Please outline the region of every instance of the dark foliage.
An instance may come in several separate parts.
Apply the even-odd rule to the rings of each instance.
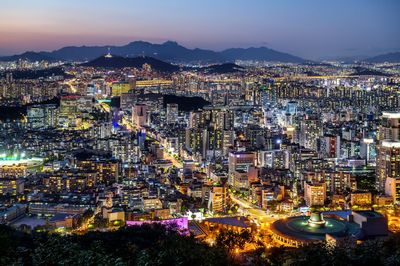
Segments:
[[[224,250],[210,247],[190,237],[180,235],[172,228],[166,228],[160,225],[146,225],[139,227],[130,227],[110,232],[92,232],[82,235],[59,236],[54,234],[36,233],[30,234],[15,230],[0,224],[0,265],[118,265],[189,265],[193,266],[200,265],[230,265],[229,259]]]
[[[200,68],[200,70],[211,74],[218,74],[235,73],[244,71],[244,68],[240,66],[233,63],[224,63],[226,64],[221,64],[208,66],[206,67]]]
[[[15,230],[5,225],[0,225],[0,265],[158,265],[236,265],[240,264],[251,265],[297,265],[301,266],[340,265],[358,266],[365,265],[400,265],[400,235],[393,235],[387,240],[370,240],[357,245],[348,241],[337,247],[324,244],[317,244],[296,248],[276,247],[266,250],[260,244],[255,251],[240,255],[233,254],[232,249],[243,248],[243,243],[249,241],[250,235],[230,233],[220,235],[217,240],[217,245],[211,247],[191,237],[183,236],[178,233],[172,228],[166,228],[160,225],[146,225],[139,227],[122,228],[116,231],[106,232],[95,231],[82,235],[69,235],[65,236],[43,233],[27,233]]]
[[[163,103],[165,108],[167,103],[174,103],[178,104],[179,111],[183,111],[187,112],[203,108],[205,106],[210,104],[209,102],[200,97],[190,97],[171,95],[164,95]]]
[[[49,100],[37,103],[33,103],[21,106],[0,106],[0,121],[15,120],[19,120],[26,116],[27,112],[27,107],[32,105],[41,104],[56,104],[58,107],[60,103],[60,98],[54,98]]]
[[[57,76],[70,77],[70,76],[66,74],[62,68],[58,67],[53,68],[37,70],[15,70],[11,72],[14,79],[33,79],[46,78],[54,76]],[[0,73],[0,77],[4,77],[6,73],[7,72],[2,72],[4,73]]]

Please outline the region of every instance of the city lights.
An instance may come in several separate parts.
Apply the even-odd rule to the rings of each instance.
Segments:
[[[121,1],[21,1],[5,2],[0,9],[0,99],[0,264],[43,265],[299,265],[307,264],[340,265],[400,265],[400,34],[400,1],[355,0],[351,1],[277,1]]]

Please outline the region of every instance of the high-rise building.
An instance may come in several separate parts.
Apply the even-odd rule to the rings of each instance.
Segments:
[[[385,189],[386,178],[394,178],[392,179],[400,178],[400,142],[394,141],[390,141],[384,140],[379,146],[377,160],[376,168],[378,188],[382,191]]]
[[[371,160],[371,150],[375,151],[375,149],[374,140],[370,138],[364,138],[361,143],[360,148],[360,154],[361,158],[366,159],[367,163]]]
[[[58,109],[56,105],[52,104],[45,104],[43,105],[37,105],[29,106],[27,110],[27,114],[28,122],[32,128],[41,128],[56,127],[58,122]]]
[[[317,150],[317,141],[318,139],[321,135],[322,128],[321,121],[315,116],[306,116],[304,120],[301,121],[300,126],[300,145],[304,146],[306,148],[314,150]]]
[[[146,126],[148,123],[148,117],[147,110],[147,106],[143,104],[136,104],[132,109],[132,123],[138,127]]]
[[[256,162],[256,154],[252,152],[231,152],[230,151],[228,160],[229,168],[229,177],[228,182],[232,185],[234,180],[234,176],[235,172],[248,172],[250,168],[250,167],[255,166]]]
[[[58,126],[62,127],[66,127],[75,125],[78,112],[78,99],[81,97],[77,95],[68,95],[66,96],[62,96],[60,100],[59,117],[58,122]]]
[[[377,147],[377,161],[376,165],[377,185],[380,192],[385,190],[386,179],[390,177],[395,179],[400,177],[400,112],[383,112],[382,116],[382,120],[380,125],[378,134],[379,144]]]
[[[176,123],[178,119],[178,104],[172,103],[168,103],[166,109],[166,119],[168,124]]]
[[[189,115],[189,128],[195,128],[204,127],[205,125],[205,121],[204,116],[202,111],[191,111]]]
[[[388,196],[392,197],[394,203],[396,204],[400,204],[400,179],[399,177],[395,178],[391,177],[387,177],[386,179],[385,186],[385,194]]]
[[[400,141],[400,112],[383,112],[382,117],[381,123],[379,127],[379,140],[381,141],[385,140]]]
[[[205,152],[203,149],[205,140],[204,135],[204,131],[203,129],[195,128],[187,128],[185,134],[185,145],[186,149],[187,149],[193,153],[197,153],[204,154]]]
[[[322,140],[321,143],[321,151],[326,157],[331,158],[339,158],[340,156],[340,136],[330,135],[325,135]]]

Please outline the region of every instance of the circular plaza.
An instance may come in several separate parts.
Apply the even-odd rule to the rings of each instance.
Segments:
[[[352,234],[352,229],[347,221],[333,218],[326,218],[320,213],[312,213],[311,216],[303,216],[291,217],[275,221],[271,226],[271,229],[273,233],[273,239],[277,242],[283,245],[297,247],[309,243],[323,241],[326,239],[326,235],[330,235],[334,237],[343,237]]]

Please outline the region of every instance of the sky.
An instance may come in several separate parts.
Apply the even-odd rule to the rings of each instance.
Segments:
[[[49,51],[71,45],[123,45],[136,40],[142,40],[159,43],[169,40],[175,41],[189,48],[200,48],[218,50],[234,47],[256,47],[263,46],[311,59],[359,55],[373,55],[389,52],[400,51],[400,0],[217,0],[57,0],[0,0],[0,55],[20,53],[28,50],[39,51]]]

